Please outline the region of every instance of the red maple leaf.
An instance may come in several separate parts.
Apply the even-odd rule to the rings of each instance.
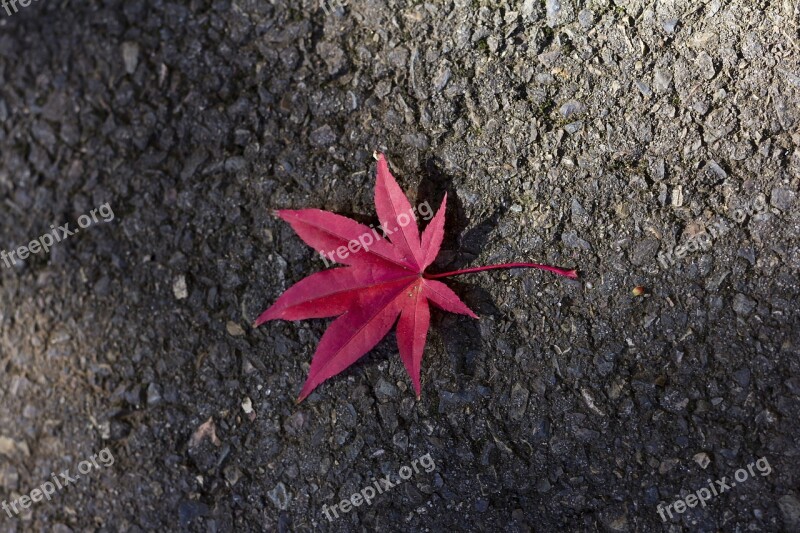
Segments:
[[[289,223],[302,240],[328,258],[349,266],[319,272],[303,279],[284,292],[272,306],[261,314],[254,323],[254,328],[273,319],[297,320],[338,316],[323,335],[313,357],[308,377],[296,402],[301,402],[322,382],[346,369],[375,346],[397,322],[396,337],[401,358],[410,376],[419,400],[421,363],[430,321],[429,302],[446,311],[478,318],[448,286],[435,279],[466,273],[499,268],[527,267],[544,269],[576,280],[577,271],[530,263],[514,263],[473,268],[432,275],[424,271],[437,257],[444,235],[446,193],[438,211],[420,236],[414,209],[390,172],[384,154],[375,154],[378,161],[375,203],[382,230],[389,240],[380,235],[376,228],[368,227],[348,218],[318,209],[278,210],[277,215]]]

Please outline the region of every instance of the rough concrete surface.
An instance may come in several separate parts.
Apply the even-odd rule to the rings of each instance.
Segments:
[[[0,498],[20,511],[0,511],[0,531],[800,531],[800,281],[800,0],[523,0],[339,0],[37,1],[0,14],[0,250],[12,251],[105,205],[112,213],[30,257],[0,264]],[[375,149],[385,151],[399,182],[412,198],[435,206],[448,191],[447,238],[435,270],[513,261],[534,261],[581,269],[578,282],[522,270],[480,273],[447,282],[481,317],[480,321],[435,311],[423,363],[422,398],[417,402],[391,334],[363,359],[295,406],[314,349],[329,321],[274,322],[253,330],[250,322],[292,284],[325,265],[271,210],[314,206],[375,223],[372,195]],[[432,466],[346,513],[340,503],[428,453]],[[74,475],[83,464],[91,471],[42,501],[19,501],[66,468]],[[698,504],[703,488],[733,483],[742,468],[747,478]],[[113,465],[81,463],[107,448]]]

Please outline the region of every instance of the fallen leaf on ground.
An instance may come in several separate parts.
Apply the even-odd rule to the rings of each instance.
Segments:
[[[254,327],[273,319],[296,320],[337,317],[323,335],[313,357],[308,377],[297,400],[298,404],[324,381],[349,367],[370,350],[397,324],[396,334],[400,355],[419,399],[421,363],[430,321],[429,302],[446,311],[478,318],[440,278],[498,268],[539,268],[573,279],[577,278],[577,271],[530,263],[514,263],[473,268],[437,274],[425,273],[438,254],[443,238],[447,194],[443,199],[439,209],[421,235],[416,222],[416,212],[390,172],[384,154],[377,154],[377,174],[374,199],[381,229],[366,226],[346,217],[317,209],[279,210],[276,215],[288,222],[301,239],[328,259],[347,265],[313,274],[295,284],[282,294],[274,304],[256,319]]]

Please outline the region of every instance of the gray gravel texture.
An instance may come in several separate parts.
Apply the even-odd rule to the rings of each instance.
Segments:
[[[300,1],[39,1],[8,16],[0,9],[0,248],[10,250],[109,201],[115,216],[10,269],[0,263],[0,498],[11,501],[107,446],[116,462],[11,518],[0,513],[1,531],[561,531],[800,531],[799,190],[800,179],[800,0],[404,1],[400,0]],[[325,265],[271,209],[317,207],[373,222],[374,149],[384,150],[403,189],[434,206],[449,192],[448,236],[436,270],[526,259],[581,269],[581,281],[564,280],[536,270],[483,273],[447,282],[482,316],[479,321],[435,311],[424,362],[422,400],[416,401],[391,334],[355,366],[323,385],[299,407],[293,404],[327,321],[273,322],[254,331],[248,324],[288,286]],[[663,523],[655,506],[672,502],[763,457],[772,468]],[[322,511],[428,453],[436,466],[330,522]]]

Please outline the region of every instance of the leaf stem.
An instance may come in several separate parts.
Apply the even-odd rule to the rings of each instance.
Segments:
[[[568,270],[542,264],[532,263],[508,263],[502,264],[475,267],[454,271],[436,274],[424,274],[424,278],[429,279],[435,279],[470,273],[496,269],[525,268],[533,268],[545,270],[553,273],[562,276],[572,279],[578,279],[578,274],[576,269]]]

